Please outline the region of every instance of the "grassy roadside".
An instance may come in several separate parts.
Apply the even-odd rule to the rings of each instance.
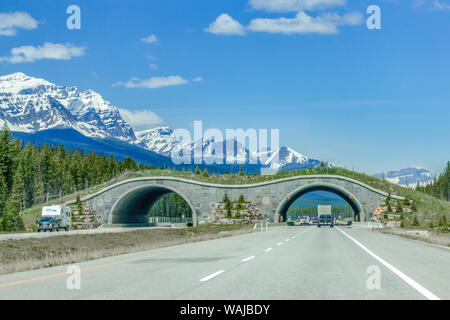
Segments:
[[[215,239],[253,232],[253,225],[218,225],[204,224],[192,228],[180,229],[148,229],[117,233],[108,233],[85,235],[66,235],[44,238],[4,240],[0,242],[0,274],[10,273],[79,262],[111,256],[194,242]]]
[[[425,242],[442,246],[450,247],[450,233],[445,233],[431,230],[417,229],[392,228],[384,228],[382,229],[373,229],[377,232],[399,236],[404,237],[410,239],[417,240]]]

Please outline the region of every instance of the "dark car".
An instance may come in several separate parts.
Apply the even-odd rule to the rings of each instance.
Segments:
[[[313,224],[317,224],[318,222],[318,218],[316,217],[315,216],[312,220]]]
[[[318,219],[317,225],[319,228],[324,225],[329,225],[332,229],[334,226],[334,220],[332,216],[330,215],[320,215]]]
[[[37,231],[40,232],[41,230],[45,232],[47,230],[51,232],[58,229],[58,223],[55,218],[51,217],[43,217],[38,221],[37,222],[38,226]]]

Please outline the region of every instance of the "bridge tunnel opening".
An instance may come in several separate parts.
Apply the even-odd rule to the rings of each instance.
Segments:
[[[108,223],[113,224],[140,226],[147,226],[165,224],[182,223],[191,226],[195,223],[194,219],[195,212],[193,208],[189,203],[187,199],[176,191],[167,187],[157,186],[144,186],[129,191],[118,200],[112,208],[109,216]]]
[[[343,190],[330,186],[320,185],[317,185],[304,188],[287,197],[279,210],[279,222],[294,221],[300,221],[302,217],[309,217],[312,219],[318,216],[318,205],[331,205],[331,215],[342,222],[353,221],[361,221],[361,218],[363,211],[361,206],[354,196]]]

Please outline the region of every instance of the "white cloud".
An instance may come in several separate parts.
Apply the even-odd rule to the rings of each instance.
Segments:
[[[193,79],[192,82],[203,82],[204,81],[202,77],[197,77]]]
[[[181,76],[177,75],[176,76],[160,77],[154,77],[147,79],[132,78],[132,79],[126,82],[119,82],[114,85],[116,86],[123,86],[127,88],[148,88],[152,89],[170,86],[176,86],[189,83],[189,81],[184,79]]]
[[[438,0],[417,0],[413,3],[413,7],[417,9],[418,8],[422,8],[428,10],[442,10],[440,11],[450,10],[450,3],[446,1]]]
[[[155,57],[150,55],[146,55],[146,58],[152,61],[156,61],[159,60]]]
[[[16,34],[18,29],[25,29],[27,30],[36,29],[38,25],[38,22],[26,12],[15,12],[13,13],[0,13],[0,35],[8,36],[12,36]]]
[[[346,0],[248,0],[251,7],[258,10],[262,10],[270,12],[296,12],[308,10],[320,10],[336,6],[342,6],[346,5]]]
[[[155,70],[159,69],[158,68],[156,64],[152,63],[150,64],[149,65],[150,69]]]
[[[65,44],[45,43],[41,46],[35,47],[30,45],[28,46],[23,46],[11,49],[11,56],[7,57],[0,57],[0,61],[4,61],[12,63],[33,62],[37,60],[45,59],[64,60],[69,60],[74,57],[78,57],[84,55],[86,47],[77,47],[70,44]]]
[[[435,0],[433,3],[433,7],[436,9],[441,10],[450,10],[450,4],[439,0]]]
[[[299,12],[294,18],[285,18],[283,17],[274,19],[264,18],[259,18],[251,20],[248,29],[252,31],[259,32],[293,34],[304,34],[308,33],[329,34],[334,34],[338,33],[338,25],[358,25],[363,23],[363,16],[358,13],[352,13],[341,16],[334,14],[325,14],[315,17],[310,16],[303,12]]]
[[[147,129],[160,124],[164,121],[161,118],[151,111],[147,110],[130,110],[119,108],[119,111],[123,119],[129,123],[134,130],[138,131]]]
[[[147,43],[157,43],[159,41],[156,35],[152,34],[146,37],[142,38],[141,37],[141,41]]]
[[[204,31],[215,34],[228,35],[246,35],[245,29],[240,23],[227,14],[223,13],[217,17],[217,18],[214,22],[210,24],[208,28],[204,29]]]

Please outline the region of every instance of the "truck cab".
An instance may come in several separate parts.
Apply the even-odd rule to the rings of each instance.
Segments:
[[[334,226],[334,220],[332,216],[327,214],[323,214],[319,216],[318,221],[318,226],[319,228],[324,225],[329,225],[332,229]]]

